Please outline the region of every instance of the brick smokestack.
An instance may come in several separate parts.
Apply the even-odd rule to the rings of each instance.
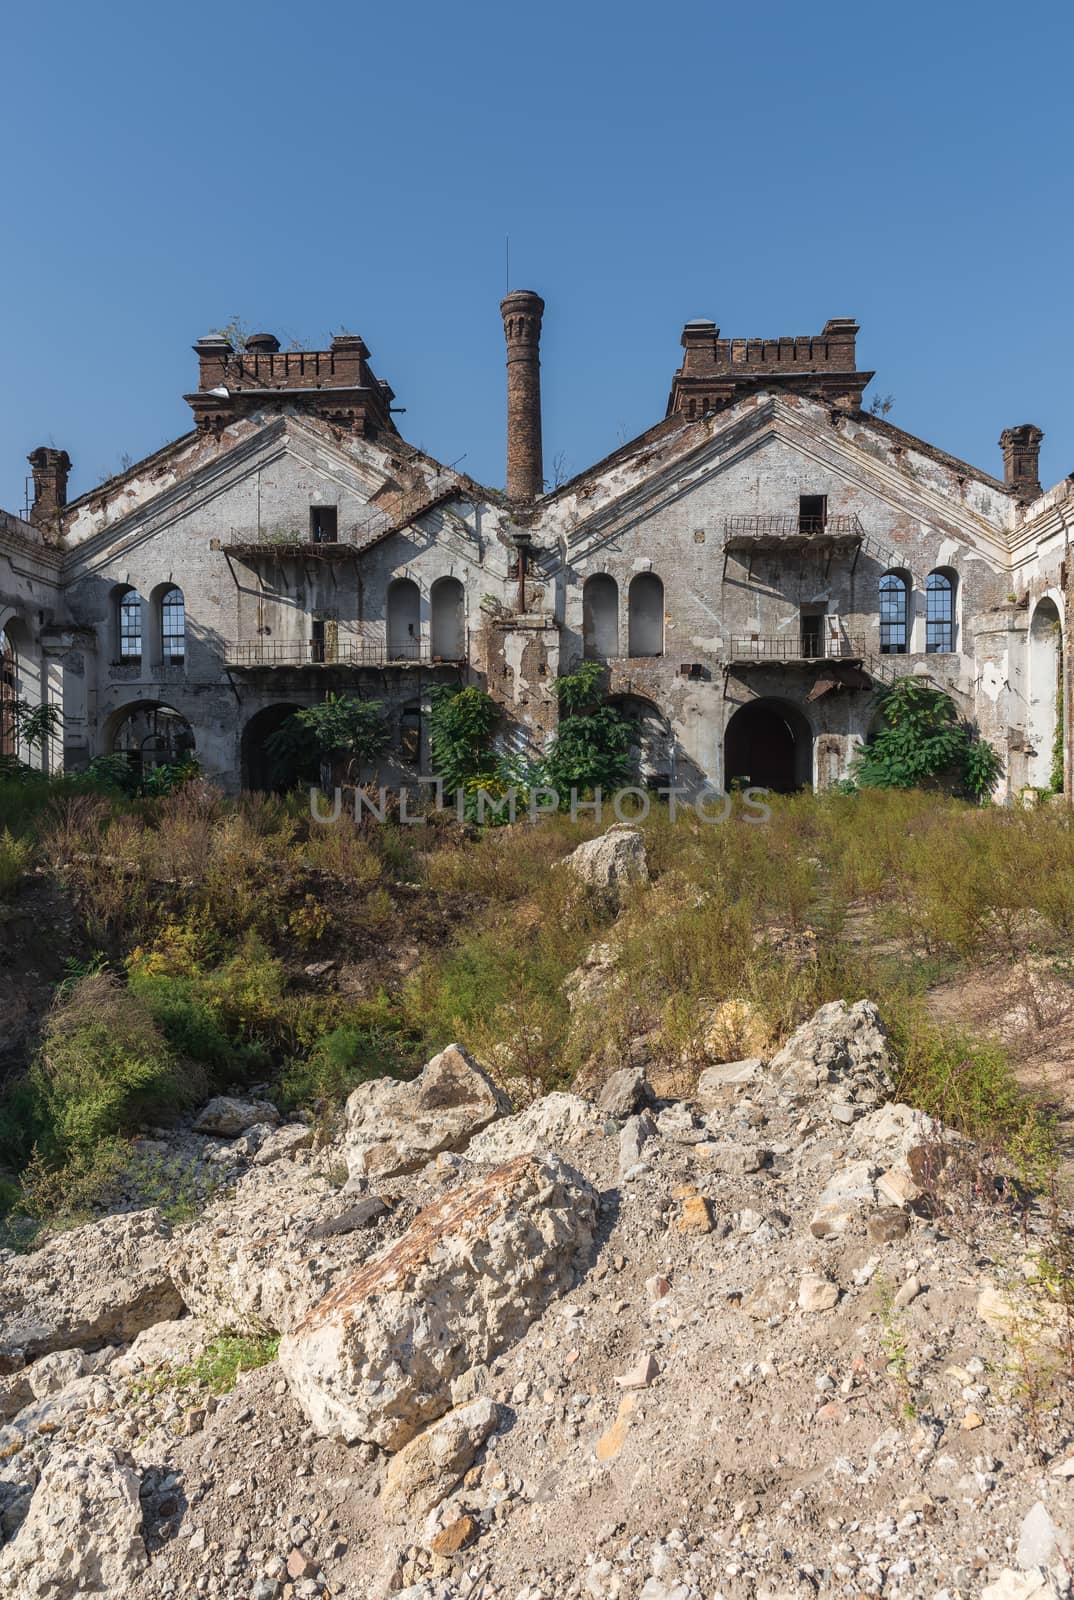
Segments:
[[[1039,477],[1039,455],[1043,432],[1033,424],[1023,424],[1003,431],[999,441],[1004,457],[1004,480],[1007,487],[1012,490],[1025,502],[1034,499],[1042,493]]]
[[[543,473],[539,349],[544,302],[534,291],[511,291],[501,303],[507,349],[508,400],[507,423],[507,471],[506,490],[509,500],[531,502],[543,491]]]
[[[43,446],[35,449],[28,457],[32,470],[34,493],[30,519],[35,525],[47,523],[66,505],[68,475],[72,465],[68,455],[65,451]]]

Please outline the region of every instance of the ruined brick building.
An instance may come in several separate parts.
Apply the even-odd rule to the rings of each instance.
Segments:
[[[1003,757],[999,799],[1049,785],[1057,736],[1070,729],[1070,672],[1061,672],[1069,619],[1074,480],[1042,492],[1038,477],[1039,428],[1012,426],[1001,435],[1002,477],[993,477],[900,430],[862,406],[870,373],[858,369],[855,322],[832,318],[815,336],[727,339],[711,321],[688,321],[664,417],[647,431],[561,487],[545,493],[542,463],[539,349],[544,304],[536,293],[515,291],[502,302],[508,373],[507,492],[491,491],[405,443],[362,338],[339,335],[325,351],[282,351],[272,335],[253,336],[240,351],[219,335],[199,340],[190,432],[71,502],[65,451],[41,446],[29,455],[35,492],[28,518],[0,515],[0,744],[12,744],[4,699],[61,704],[63,740],[40,756],[51,769],[80,767],[99,752],[121,751],[150,764],[193,749],[210,777],[232,788],[271,782],[263,741],[291,711],[335,689],[383,701],[394,728],[393,776],[428,768],[427,716],[430,685],[459,678],[485,685],[506,708],[507,739],[539,750],[555,725],[554,677],[588,657],[608,664],[608,696],[639,722],[641,776],[690,788],[740,777],[782,789],[840,779],[871,723],[874,687],[908,671],[940,684]]]

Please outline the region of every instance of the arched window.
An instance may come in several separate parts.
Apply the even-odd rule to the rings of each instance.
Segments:
[[[13,756],[17,754],[16,720],[14,705],[18,695],[18,667],[14,644],[7,630],[0,631],[0,756]]]
[[[185,663],[185,606],[183,591],[175,586],[164,592],[160,600],[160,622],[163,664],[181,666]]]
[[[628,652],[631,657],[655,657],[664,654],[664,593],[662,581],[652,572],[641,572],[632,579],[628,593]]]
[[[465,656],[465,614],[463,585],[455,577],[444,577],[433,583],[430,594],[431,624],[431,652],[434,658],[446,661],[462,661]]]
[[[421,637],[420,632],[420,594],[417,584],[408,578],[392,580],[387,592],[387,650],[389,660],[416,660],[420,658]]]
[[[122,664],[140,664],[142,656],[142,600],[138,591],[128,588],[119,591],[117,601],[116,624],[117,646],[117,659]]]
[[[606,574],[594,574],[585,580],[583,587],[583,653],[586,659],[605,660],[618,657],[618,587],[615,579]]]
[[[889,571],[881,577],[879,587],[880,654],[906,654],[909,647],[909,585],[904,575],[897,571]]]
[[[952,653],[955,648],[955,576],[947,570],[937,570],[929,574],[926,585],[926,653]]]

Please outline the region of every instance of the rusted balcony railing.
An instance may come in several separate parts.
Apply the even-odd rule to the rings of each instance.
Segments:
[[[844,637],[832,639],[796,634],[779,636],[735,636],[730,640],[729,655],[731,662],[805,663],[833,659],[861,659],[865,653],[864,639],[856,637]]]
[[[807,548],[842,549],[851,550],[860,545],[866,534],[857,515],[775,515],[738,515],[724,518],[725,547],[730,550],[786,550]]]
[[[464,657],[433,656],[428,645],[418,641],[390,644],[368,641],[343,641],[333,646],[319,641],[285,642],[259,640],[251,642],[227,644],[225,652],[226,666],[238,669],[313,667],[326,669],[374,667],[421,664],[438,665],[457,665]]]

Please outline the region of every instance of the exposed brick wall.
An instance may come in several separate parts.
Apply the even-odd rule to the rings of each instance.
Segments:
[[[540,385],[540,340],[544,303],[540,296],[530,291],[514,291],[506,296],[501,305],[507,349],[507,494],[510,499],[521,502],[533,501],[543,491],[543,466]]]

